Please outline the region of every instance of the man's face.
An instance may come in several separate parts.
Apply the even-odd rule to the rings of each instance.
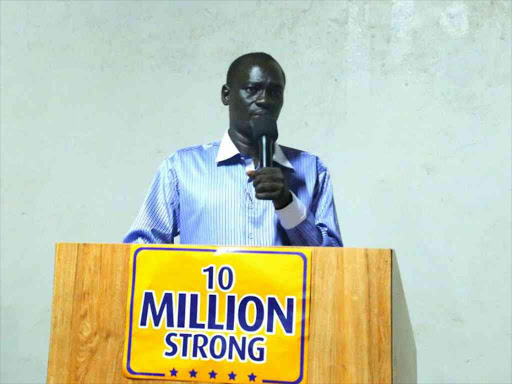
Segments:
[[[234,129],[246,137],[250,137],[250,127],[249,123],[251,119],[255,119],[261,116],[265,116],[277,120],[283,105],[283,96],[285,84],[285,80],[282,72],[279,66],[273,60],[263,61],[249,62],[242,65],[234,77],[229,92],[229,99],[227,103],[229,105],[230,127]]]

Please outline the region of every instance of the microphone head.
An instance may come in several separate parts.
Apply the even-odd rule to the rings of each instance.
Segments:
[[[269,139],[273,140],[274,142],[277,141],[278,136],[277,123],[274,119],[264,116],[260,116],[260,117],[250,120],[250,124],[252,128],[252,137],[254,141],[259,140],[262,136],[266,136]]]

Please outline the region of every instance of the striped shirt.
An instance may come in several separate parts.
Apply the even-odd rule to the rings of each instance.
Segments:
[[[141,209],[130,230],[124,239],[124,243],[173,243],[178,235],[181,244],[237,245],[252,246],[292,245],[303,246],[342,246],[330,176],[326,168],[317,157],[306,152],[279,145],[275,145],[274,164],[281,167],[286,178],[293,198],[292,203],[280,210],[275,210],[272,202],[256,199],[252,181],[245,172],[255,168],[252,160],[241,155],[226,132],[221,142],[181,149],[165,160],[158,170]]]

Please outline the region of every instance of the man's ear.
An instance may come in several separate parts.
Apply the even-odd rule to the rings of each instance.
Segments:
[[[224,105],[229,105],[229,97],[230,89],[226,84],[222,86],[221,91],[221,100]]]

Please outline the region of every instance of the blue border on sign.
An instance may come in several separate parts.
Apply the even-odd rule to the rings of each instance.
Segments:
[[[303,380],[304,372],[304,356],[306,305],[307,277],[307,258],[302,252],[258,251],[233,249],[223,250],[223,252],[228,253],[266,254],[273,254],[296,255],[302,258],[304,264],[303,275],[302,319],[301,338],[300,373],[297,380],[293,381],[262,380],[263,383],[296,384]],[[219,249],[203,249],[181,248],[151,247],[141,247],[136,250],[133,257],[132,286],[130,304],[130,316],[127,355],[127,363],[126,368],[129,373],[133,375],[157,377],[165,377],[164,373],[135,372],[130,366],[133,319],[133,313],[134,299],[137,257],[138,253],[144,250],[178,251],[191,252],[217,252]]]

